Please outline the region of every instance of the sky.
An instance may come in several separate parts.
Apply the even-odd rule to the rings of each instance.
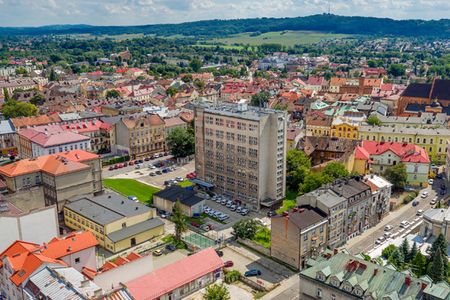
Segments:
[[[331,5],[331,13],[341,15],[352,15],[382,17],[387,17],[395,19],[433,19],[450,18],[450,0],[0,0],[0,26],[35,26],[61,24],[120,25],[134,25],[164,23],[178,23],[190,21],[216,19],[229,19],[259,17],[289,17],[304,16],[327,12],[329,1]]]

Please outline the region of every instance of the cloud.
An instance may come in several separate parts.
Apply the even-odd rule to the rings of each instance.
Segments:
[[[52,24],[72,24],[117,25],[164,23],[174,23],[198,20],[213,19],[226,19],[256,17],[289,17],[302,16],[327,12],[329,4],[332,13],[343,15],[357,15],[383,17],[388,17],[396,19],[412,18],[431,19],[448,18],[450,14],[450,1],[446,0],[99,0],[95,1],[89,0],[0,0],[0,26],[32,26]]]

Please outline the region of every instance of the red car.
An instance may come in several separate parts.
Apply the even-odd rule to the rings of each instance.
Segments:
[[[224,267],[229,268],[234,266],[234,265],[233,261],[227,261],[224,263]]]
[[[115,169],[115,167],[114,166],[110,166],[109,169],[109,171],[111,171]]]
[[[134,161],[130,161],[128,164],[129,166],[133,166],[134,165]]]
[[[200,228],[200,224],[198,224],[198,223],[193,221],[193,222],[190,223],[191,225],[198,228],[199,226]]]

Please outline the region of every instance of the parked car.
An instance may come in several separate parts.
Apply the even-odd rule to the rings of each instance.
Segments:
[[[386,240],[384,236],[382,236],[378,238],[375,243],[377,244],[381,244]]]
[[[393,228],[393,226],[391,225],[386,225],[384,228],[385,231],[391,231]]]
[[[125,161],[123,164],[123,167],[127,167],[128,165],[127,161],[126,163]]]
[[[420,203],[416,200],[415,199],[412,203],[413,208],[414,207],[418,205]]]
[[[128,165],[129,163],[129,166],[132,166],[136,163],[133,161],[129,161]]]
[[[224,256],[223,255],[223,251],[219,250],[216,250],[217,255],[220,257]]]
[[[241,211],[241,215],[244,216],[246,216],[249,212],[250,211],[246,208],[245,208]]]
[[[390,237],[391,237],[392,233],[390,232],[386,232],[385,231],[384,236],[386,239]]]
[[[406,228],[411,224],[407,221],[405,220],[401,222],[400,225],[401,228]]]
[[[150,172],[149,175],[152,176],[156,176],[156,173],[154,172]]]
[[[230,208],[231,211],[235,211],[237,209],[237,205],[233,204]]]
[[[276,212],[274,211],[270,211],[267,213],[267,217],[270,217],[268,218],[275,216],[276,214]]]
[[[166,245],[166,249],[171,252],[175,251],[176,249],[176,247],[172,244],[168,244],[170,245]]]
[[[110,171],[114,170],[115,169],[114,166],[111,166],[107,169]]]
[[[193,221],[189,223],[192,225],[192,226],[197,228],[200,227],[200,226],[201,225],[196,222]]]
[[[422,191],[421,198],[425,198],[428,197],[428,191],[424,191],[423,193]]]
[[[432,206],[436,204],[437,202],[437,200],[431,200],[430,202],[430,206],[431,204]]]
[[[251,269],[247,271],[244,274],[245,277],[250,277],[257,276],[261,275],[261,271],[257,269]]]
[[[175,179],[178,181],[181,181],[179,182],[183,181],[183,178],[179,176],[178,175]]]
[[[233,261],[227,261],[224,263],[224,267],[225,267],[229,268],[234,266],[234,265]]]
[[[428,181],[429,185],[433,185],[434,181],[433,179],[429,179]]]
[[[158,175],[161,175],[162,174],[161,170],[158,170],[154,172]]]
[[[146,157],[145,156],[144,161],[149,161],[150,159],[150,157]]]
[[[416,214],[417,216],[421,216],[423,214],[423,210],[421,209],[419,209]]]
[[[440,191],[440,195],[445,195],[446,191],[442,189]]]
[[[135,169],[139,169],[143,166],[142,165],[138,163],[136,164],[135,165]]]
[[[161,256],[163,253],[164,252],[160,249],[156,250],[153,252],[154,257],[155,256]]]

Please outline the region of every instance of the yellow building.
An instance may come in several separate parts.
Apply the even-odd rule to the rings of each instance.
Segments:
[[[358,139],[358,134],[359,122],[356,121],[350,118],[342,117],[338,117],[333,120],[333,121],[331,125],[331,136],[334,137],[342,138],[351,139],[355,140]]]
[[[64,217],[65,225],[75,230],[87,230],[92,232],[96,237],[102,247],[111,252],[116,253],[135,246],[151,239],[164,233],[164,224],[159,218],[155,218],[155,209],[150,208],[142,204],[113,193],[108,193],[94,197],[84,197],[68,202],[64,207]]]
[[[445,160],[447,149],[447,142],[450,138],[450,130],[446,128],[418,128],[411,126],[406,126],[401,128],[397,128],[392,126],[372,126],[366,125],[364,126],[360,126],[358,132],[358,139],[365,140],[383,142],[394,142],[414,144],[423,148],[426,150],[431,160],[433,161],[437,159],[441,160]]]
[[[323,112],[319,111],[314,111],[308,113],[305,119],[306,129],[306,136],[310,136],[319,137],[327,136],[327,137],[331,136],[331,125],[333,120],[331,116],[326,116]]]

